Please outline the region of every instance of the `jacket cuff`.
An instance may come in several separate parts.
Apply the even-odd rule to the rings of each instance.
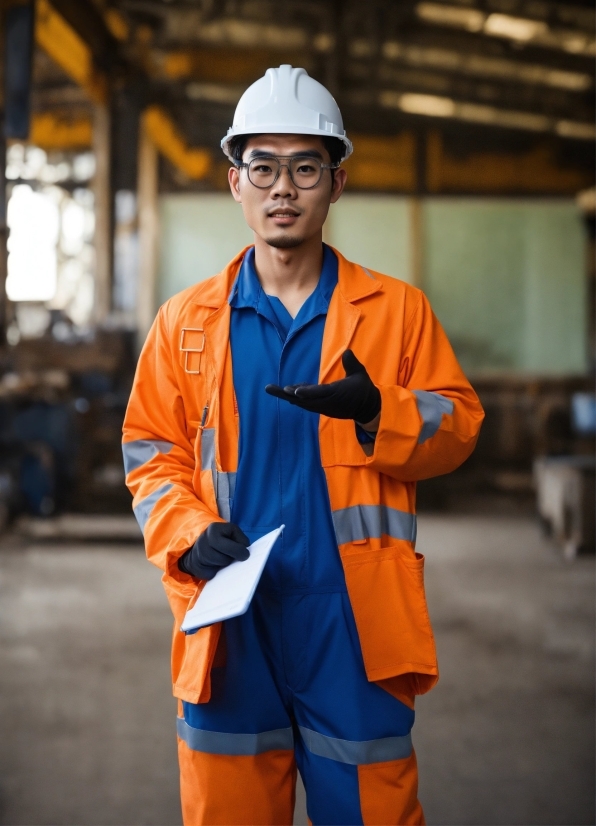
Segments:
[[[374,443],[374,450],[367,462],[368,466],[381,472],[388,466],[403,465],[409,460],[416,449],[420,435],[422,423],[415,396],[410,390],[396,385],[382,386],[378,388],[381,394],[381,412],[379,426]]]
[[[378,431],[368,431],[363,428],[355,421],[355,427],[356,437],[359,443],[362,445],[374,444]]]

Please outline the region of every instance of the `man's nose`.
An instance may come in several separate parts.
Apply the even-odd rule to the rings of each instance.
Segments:
[[[280,174],[271,191],[272,196],[281,197],[296,197],[296,188],[290,174],[288,165],[282,165],[280,169]]]

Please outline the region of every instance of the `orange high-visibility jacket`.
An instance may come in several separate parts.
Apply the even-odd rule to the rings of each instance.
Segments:
[[[372,455],[368,456],[356,438],[354,421],[320,417],[320,456],[326,477],[335,530],[368,678],[411,704],[412,695],[427,692],[438,680],[436,653],[424,595],[422,555],[415,553],[415,481],[453,471],[473,451],[483,417],[482,405],[459,367],[450,345],[423,292],[405,283],[351,263],[335,250],[339,263],[338,284],[330,303],[324,331],[319,380],[326,383],[345,377],[340,356],[350,347],[380,390],[382,402],[380,424]],[[186,610],[194,603],[204,584],[179,571],[176,562],[212,521],[228,521],[238,459],[239,420],[233,385],[229,331],[231,310],[227,300],[246,250],[242,251],[221,273],[174,296],[160,309],[140,356],[124,426],[123,447],[128,486],[134,496],[133,509],[142,528],[149,559],[164,571],[163,581],[174,616],[172,667],[175,696],[190,703],[204,702],[210,699],[210,674],[221,631],[221,622],[188,636],[178,630]]]

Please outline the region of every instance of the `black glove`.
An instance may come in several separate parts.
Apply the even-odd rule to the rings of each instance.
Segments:
[[[250,555],[247,549],[250,541],[239,527],[232,523],[221,523],[217,522],[211,524],[198,538],[192,548],[180,557],[178,561],[178,568],[183,572],[199,579],[210,580],[215,576],[219,569],[227,566],[236,560],[245,561]]]
[[[289,385],[283,388],[270,384],[264,388],[268,394],[283,399],[308,411],[339,419],[352,419],[361,424],[367,424],[375,418],[381,409],[381,394],[370,378],[364,366],[358,360],[352,351],[348,349],[343,353],[342,361],[346,374],[346,378],[327,384],[310,385],[306,384]]]

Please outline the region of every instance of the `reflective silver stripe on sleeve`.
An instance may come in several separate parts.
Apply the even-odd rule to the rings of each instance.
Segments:
[[[147,522],[156,503],[169,491],[173,488],[173,484],[166,483],[150,494],[132,509],[143,534]]]
[[[231,506],[235,491],[236,479],[236,472],[224,472],[216,470],[215,453],[215,428],[204,428],[202,432],[201,445],[201,470],[211,470],[216,500],[219,514],[224,520],[231,521]]]
[[[124,466],[126,475],[148,462],[158,454],[167,454],[172,450],[173,444],[166,441],[152,440],[136,440],[122,444]]]
[[[332,516],[338,545],[355,541],[372,538],[379,538],[384,535],[413,542],[416,540],[416,514],[401,511],[385,505],[356,505],[344,509],[333,511]]]
[[[454,407],[453,401],[437,393],[420,390],[414,390],[413,392],[416,397],[418,410],[423,420],[423,425],[417,442],[421,444],[433,436],[438,430],[440,426],[443,414],[452,415]]]
[[[215,428],[203,428],[201,439],[201,469],[204,470],[215,468]]]
[[[292,727],[251,734],[245,734],[211,731],[199,729],[189,726],[183,718],[177,717],[177,733],[190,749],[199,752],[232,756],[254,755],[273,750],[292,750],[294,745]]]
[[[235,491],[237,472],[224,472],[216,471],[214,475],[216,482],[216,499],[219,513],[222,518],[228,521],[231,521],[231,506]]]
[[[389,737],[365,741],[354,741],[338,739],[324,735],[304,727],[300,726],[299,729],[307,749],[313,754],[339,762],[352,765],[364,765],[408,758],[412,751],[412,742],[410,733],[404,736]]]

